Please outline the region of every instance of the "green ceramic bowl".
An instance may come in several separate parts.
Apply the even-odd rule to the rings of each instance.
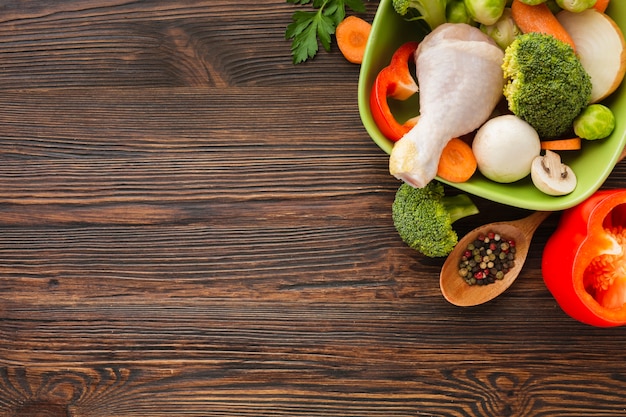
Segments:
[[[626,87],[622,86],[602,103],[611,107],[616,116],[616,127],[612,135],[605,139],[594,141],[584,141],[582,151],[572,152],[560,152],[563,162],[569,165],[577,175],[578,183],[575,191],[568,195],[556,197],[544,194],[536,189],[529,177],[511,184],[501,184],[488,180],[477,172],[467,183],[447,183],[462,191],[500,203],[526,209],[552,211],[562,210],[580,203],[600,188],[613,169],[626,142]],[[416,28],[416,24],[404,21],[393,9],[391,0],[381,0],[373,24],[360,72],[358,91],[358,104],[363,125],[375,143],[388,155],[391,151],[393,144],[381,134],[372,117],[369,104],[370,91],[377,73],[388,64],[393,53],[404,42],[412,40],[421,40],[420,30]],[[418,107],[418,96],[404,102],[393,103],[392,111],[400,121],[410,116],[416,114]],[[626,34],[626,1],[618,0],[612,2],[607,12]]]

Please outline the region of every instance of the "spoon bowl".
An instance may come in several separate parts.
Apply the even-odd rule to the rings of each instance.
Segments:
[[[478,305],[491,300],[505,291],[517,278],[526,260],[534,232],[538,227],[552,212],[548,211],[538,211],[527,217],[516,221],[490,223],[474,229],[463,237],[448,256],[442,268],[440,275],[440,288],[445,299],[455,305],[464,307]],[[502,279],[497,280],[493,283],[484,285],[468,285],[458,272],[459,265],[462,255],[469,243],[473,242],[480,234],[485,234],[489,232],[495,232],[507,239],[515,241],[516,250],[514,263],[514,267],[507,272]]]

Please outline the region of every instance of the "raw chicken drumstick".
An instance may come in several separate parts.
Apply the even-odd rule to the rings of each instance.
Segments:
[[[481,126],[490,116],[503,94],[504,79],[501,67],[504,53],[488,35],[469,25],[456,23],[441,25],[423,39],[415,53],[416,75],[420,91],[419,103],[420,107],[420,116],[417,124],[395,144],[391,154],[389,168],[392,175],[417,188],[422,188],[436,176],[439,159],[444,148],[450,139],[469,133]]]

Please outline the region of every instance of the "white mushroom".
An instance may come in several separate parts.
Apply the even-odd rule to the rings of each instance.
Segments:
[[[544,193],[549,195],[556,196],[565,195],[571,193],[575,188],[577,183],[577,179],[572,169],[561,161],[561,157],[555,152],[547,150],[545,156],[539,156],[534,159],[531,168],[531,177],[533,182],[538,189]]]
[[[494,181],[502,183],[510,183],[521,179],[529,175],[532,162],[536,156],[540,155],[541,149],[540,139],[535,129],[528,123],[513,115],[502,115],[491,119],[482,126],[477,132],[472,145],[472,149],[477,161],[478,170],[486,177]]]

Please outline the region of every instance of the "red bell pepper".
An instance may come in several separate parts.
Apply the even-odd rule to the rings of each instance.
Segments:
[[[370,95],[370,106],[373,118],[376,124],[384,136],[393,141],[397,141],[416,124],[416,118],[410,119],[402,125],[397,121],[391,111],[387,100],[389,97],[399,100],[406,100],[418,91],[418,87],[416,82],[410,72],[409,63],[413,58],[419,42],[407,42],[398,48],[393,55],[390,64],[381,70],[377,76]]]
[[[577,320],[590,325],[601,327],[612,327],[626,324],[626,189],[600,190],[582,203],[563,212],[558,227],[545,245],[542,261],[542,272],[545,284],[565,313]]]

